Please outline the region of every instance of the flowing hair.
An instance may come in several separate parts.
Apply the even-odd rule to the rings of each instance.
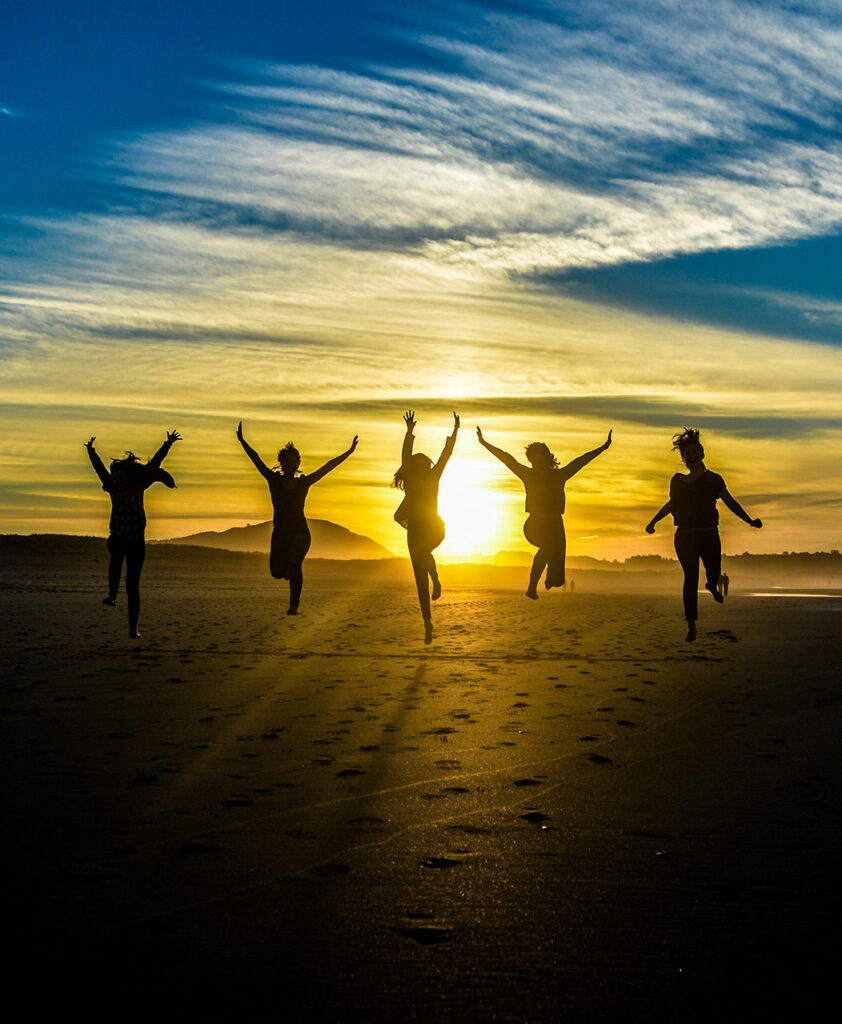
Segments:
[[[704,452],[700,439],[700,433],[698,429],[690,428],[685,427],[681,433],[674,435],[672,444],[672,448],[682,454],[685,448],[692,445],[698,446]]]
[[[290,440],[278,453],[278,465],[280,466],[285,456],[292,456],[295,460],[297,464],[296,468],[300,467],[301,461],[300,453]]]
[[[528,460],[533,464],[537,461],[545,461],[554,468],[558,468],[558,462],[555,456],[545,443],[541,442],[533,442],[525,447],[525,453]]]

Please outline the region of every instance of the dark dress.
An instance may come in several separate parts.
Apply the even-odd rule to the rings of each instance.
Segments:
[[[291,573],[300,568],[311,544],[311,536],[304,513],[304,506],[311,482],[309,477],[304,475],[295,477],[292,486],[286,486],[281,473],[274,472],[267,479],[273,506],[273,529],[270,554],[270,574],[277,579],[289,579]]]
[[[682,474],[675,474],[670,483],[670,497],[671,509],[676,527],[674,546],[684,573],[683,598],[685,619],[695,621],[698,616],[699,559],[705,567],[707,589],[716,590],[721,572],[721,543],[718,531],[719,514],[715,503],[726,488],[725,479],[709,469],[693,480]]]

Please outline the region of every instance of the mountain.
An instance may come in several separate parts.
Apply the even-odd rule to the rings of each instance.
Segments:
[[[356,534],[343,527],[329,521],[307,518],[312,540],[309,557],[331,559],[378,559],[395,557],[386,548],[366,536]],[[273,522],[268,521],[258,524],[232,528],[221,532],[209,531],[159,542],[171,545],[188,545],[224,549],[232,551],[269,553]]]

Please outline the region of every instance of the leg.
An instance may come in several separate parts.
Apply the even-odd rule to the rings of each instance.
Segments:
[[[529,585],[525,595],[534,600],[538,599],[537,587],[543,573],[547,565],[548,561],[546,554],[543,548],[539,548],[534,557],[530,572]]]
[[[545,589],[563,586],[565,582],[566,554],[566,537],[562,518],[556,519],[552,519],[547,525],[548,541],[546,545],[547,561],[547,571],[545,579]]]
[[[701,531],[699,550],[706,575],[706,588],[718,603],[724,603],[724,592],[719,586],[721,574],[721,542],[718,530]]]
[[[417,589],[421,613],[425,621],[431,620],[431,613],[430,596],[428,584],[430,553],[410,546],[410,557]]]
[[[435,560],[431,552],[429,556],[428,573],[432,583],[432,592],[431,597],[433,601],[439,600],[441,593],[441,584],[438,575]]]
[[[697,604],[698,598],[697,594],[699,575],[699,553],[696,535],[696,531],[685,531],[677,530],[674,539],[675,550],[684,573],[683,598],[685,617],[688,623],[688,629],[687,640],[695,640],[695,623],[698,616]]]
[[[139,582],[145,555],[145,544],[143,540],[133,542],[127,547],[126,556],[126,578],[125,582],[128,601],[129,633],[130,637],[135,638],[139,637],[138,624],[140,605]]]
[[[289,615],[296,615],[298,611],[303,583],[303,563],[299,563],[289,569],[289,575],[290,603],[287,613]]]
[[[115,605],[121,579],[125,550],[124,542],[115,537],[109,537],[107,544],[110,555],[108,574],[108,582],[109,594],[102,604]]]

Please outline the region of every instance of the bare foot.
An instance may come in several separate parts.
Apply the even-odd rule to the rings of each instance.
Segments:
[[[711,593],[713,597],[716,602],[721,604],[725,601],[723,595],[719,591],[717,587],[706,583],[705,588]]]
[[[442,591],[441,584],[438,576],[433,578],[433,582],[431,596],[431,598],[434,602],[440,598]]]
[[[140,639],[140,633],[136,627],[132,627],[129,631],[129,638],[134,639]]]
[[[525,593],[527,597],[533,600],[538,600],[539,596],[537,592],[534,588],[529,588]]]
[[[117,602],[116,601],[116,597],[109,596],[102,600],[102,604],[108,606],[115,606]]]
[[[426,646],[432,643],[433,635],[433,629],[432,620],[429,619],[425,619],[425,637],[424,642]]]
[[[298,615],[298,607],[296,604],[295,606],[291,605],[288,609],[286,613],[288,615]]]
[[[696,626],[695,621],[688,621],[688,629],[686,637],[686,641],[691,642],[696,640]]]

